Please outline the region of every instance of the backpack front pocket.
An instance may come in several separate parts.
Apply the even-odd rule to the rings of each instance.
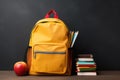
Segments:
[[[54,73],[52,74],[56,73],[61,74],[66,72],[67,65],[66,56],[67,48],[63,45],[49,44],[50,45],[46,44],[38,44],[34,46],[33,49],[33,63],[31,64],[34,64],[34,69],[36,72],[47,73]]]

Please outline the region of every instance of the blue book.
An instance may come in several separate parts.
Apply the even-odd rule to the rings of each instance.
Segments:
[[[93,61],[78,61],[77,64],[95,64],[95,62]]]

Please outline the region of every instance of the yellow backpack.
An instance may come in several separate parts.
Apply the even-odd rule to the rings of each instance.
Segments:
[[[29,43],[29,47],[30,47],[27,54],[27,61],[29,68],[29,74],[32,75],[70,75],[71,73],[71,66],[72,60],[70,52],[68,49],[69,49],[69,31],[68,29],[62,20],[58,19],[58,16],[55,10],[50,10],[46,15],[44,19],[39,20],[35,25],[31,33],[30,41]],[[49,18],[50,14],[54,13],[54,18]]]

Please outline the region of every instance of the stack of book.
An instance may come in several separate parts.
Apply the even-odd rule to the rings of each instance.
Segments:
[[[82,76],[96,76],[97,75],[96,68],[96,63],[95,62],[92,54],[79,54],[77,58],[76,64],[77,74],[77,75]]]

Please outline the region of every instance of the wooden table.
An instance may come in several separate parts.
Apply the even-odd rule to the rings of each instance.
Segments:
[[[0,80],[120,80],[120,71],[98,71],[98,75],[96,76],[78,76],[74,75],[70,76],[16,76],[14,72],[15,71],[0,71]]]

